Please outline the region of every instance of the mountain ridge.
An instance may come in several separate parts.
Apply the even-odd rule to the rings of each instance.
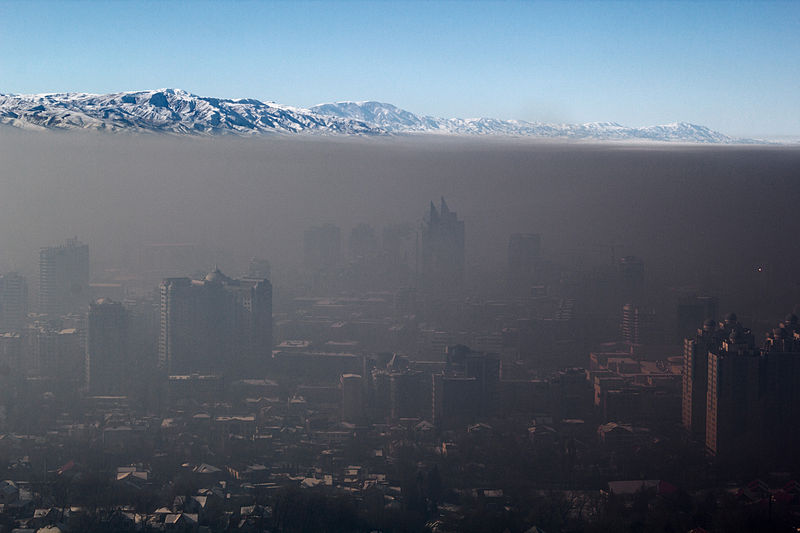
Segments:
[[[246,136],[276,134],[381,135],[431,134],[465,136],[502,136],[580,140],[676,142],[714,144],[748,143],[753,141],[733,138],[703,126],[682,122],[635,128],[624,126],[615,122],[593,122],[581,124],[557,124],[487,118],[441,118],[416,114],[393,105],[375,101],[352,101],[320,104],[307,109],[247,98],[235,99],[197,96],[182,89],[162,89],[101,94],[83,93],[46,93],[26,95],[0,94],[0,123],[27,129],[37,129],[154,132],[184,135],[212,135],[229,134]]]

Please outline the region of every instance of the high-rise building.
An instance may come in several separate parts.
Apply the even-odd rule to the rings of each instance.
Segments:
[[[684,427],[705,442],[707,453],[729,457],[743,457],[758,452],[763,457],[786,457],[800,442],[800,328],[798,317],[792,315],[770,332],[761,348],[756,346],[752,333],[738,322],[736,315],[731,312],[719,326],[709,319],[693,339],[686,339],[684,357],[682,419]]]
[[[363,390],[362,376],[357,374],[347,373],[341,375],[340,382],[342,393],[342,419],[347,422],[356,423],[363,421],[364,415]]]
[[[128,386],[133,365],[129,351],[129,316],[122,304],[102,297],[90,305],[87,324],[86,347],[86,381],[90,395],[124,395],[128,393]]]
[[[695,337],[684,339],[684,346],[682,380],[682,423],[685,429],[698,438],[704,437],[706,428],[706,409],[708,378],[708,355],[710,350],[718,350],[725,336],[725,329],[719,328],[713,319],[707,319],[704,323],[703,328],[697,330]]]
[[[187,278],[168,278],[161,283],[161,329],[159,343],[159,365],[170,374],[211,373],[239,376],[262,376],[271,356],[272,340],[272,286],[268,279],[231,279],[216,269],[200,281]]]
[[[622,340],[629,345],[634,345],[656,343],[661,340],[660,324],[654,309],[648,309],[629,303],[623,305],[621,326]]]
[[[773,445],[767,452],[774,456],[783,458],[794,453],[800,443],[800,322],[796,314],[791,314],[768,335],[763,348],[764,368],[762,375],[768,389],[765,400],[765,408],[764,419],[769,428],[769,444]]]
[[[450,211],[443,197],[439,209],[431,202],[429,212],[423,225],[422,234],[422,287],[430,295],[448,296],[452,294],[462,287],[464,279],[465,251],[465,226],[463,221],[459,220],[455,211]]]
[[[6,332],[19,331],[25,326],[28,309],[28,287],[26,279],[18,273],[13,272],[0,276],[0,332]]]
[[[52,317],[57,317],[68,313],[85,311],[89,303],[89,250],[88,245],[78,242],[77,238],[67,240],[64,245],[42,248],[40,252],[39,271],[39,291],[40,311]]]
[[[753,334],[737,323],[730,328],[729,335],[718,349],[708,351],[708,380],[706,410],[706,429],[705,442],[708,452],[715,455],[741,455],[746,450],[752,450],[760,435],[761,425],[761,406],[760,401],[763,391],[760,376],[761,353],[755,348]]]

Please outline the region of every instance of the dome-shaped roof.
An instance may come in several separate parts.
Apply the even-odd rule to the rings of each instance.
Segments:
[[[219,269],[215,268],[212,272],[208,273],[204,278],[206,282],[213,282],[220,283],[224,281],[225,277]]]
[[[738,318],[736,314],[734,313],[730,313],[726,315],[725,320],[726,323],[733,323],[737,322]]]

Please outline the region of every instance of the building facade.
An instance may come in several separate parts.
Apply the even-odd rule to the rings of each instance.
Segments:
[[[28,287],[26,279],[18,273],[13,272],[0,276],[0,332],[18,332],[25,327],[28,310]]]
[[[161,283],[161,328],[159,342],[159,366],[171,375],[179,374],[206,373],[242,377],[262,377],[271,357],[272,341],[272,286],[268,279],[231,279],[215,269],[202,280],[183,278],[168,278]]]
[[[40,312],[52,317],[56,317],[73,312],[81,312],[87,310],[89,303],[89,246],[73,238],[66,241],[63,245],[40,249],[39,272],[39,296]]]

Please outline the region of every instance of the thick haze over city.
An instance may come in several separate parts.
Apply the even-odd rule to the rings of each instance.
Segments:
[[[356,532],[495,533],[661,532],[715,533],[800,531],[800,250],[796,242],[800,170],[800,4],[793,2],[78,2],[0,2],[0,441],[0,532]]]

